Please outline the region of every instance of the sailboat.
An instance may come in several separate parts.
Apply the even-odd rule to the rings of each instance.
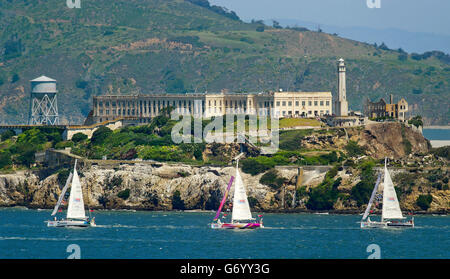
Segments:
[[[89,217],[86,217],[83,198],[82,189],[79,177],[76,169],[77,161],[75,161],[73,173],[70,174],[63,189],[56,205],[51,215],[51,216],[55,216],[59,208],[63,201],[66,192],[69,186],[71,186],[70,195],[69,197],[67,214],[66,218],[59,220],[55,217],[54,220],[50,220],[46,221],[48,227],[82,227],[95,226],[95,217],[89,221]]]
[[[372,193],[366,210],[362,218],[361,223],[361,228],[375,228],[398,227],[414,227],[414,216],[411,220],[406,220],[401,211],[394,186],[391,177],[387,168],[387,160],[385,159],[383,190],[383,195],[382,212],[381,221],[372,221],[369,216],[379,185],[381,181],[381,172],[379,175]]]
[[[236,173],[235,177],[232,176],[229,182],[225,193],[221,203],[214,219],[211,225],[211,229],[248,229],[263,228],[262,217],[261,215],[258,223],[252,216],[245,188],[243,181],[240,175],[238,164],[240,160],[236,160]],[[234,190],[232,214],[231,222],[227,223],[222,223],[220,219],[221,209],[222,211],[223,206],[227,199],[233,181],[235,181],[235,186]]]

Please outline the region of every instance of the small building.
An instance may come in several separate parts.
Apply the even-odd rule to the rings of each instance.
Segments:
[[[390,96],[390,103],[386,103],[386,101],[382,98],[377,102],[371,102],[368,98],[366,101],[364,107],[365,115],[370,118],[379,118],[388,117],[400,120],[401,121],[406,121],[406,114],[408,111],[408,104],[403,97],[398,103],[394,103],[394,99],[392,93]]]

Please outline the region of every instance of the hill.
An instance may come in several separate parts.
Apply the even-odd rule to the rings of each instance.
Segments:
[[[430,52],[423,55],[407,54],[400,50],[391,50],[384,46],[376,46],[346,39],[326,33],[308,31],[304,29],[284,29],[265,26],[258,22],[244,23],[233,13],[221,8],[213,6],[202,0],[152,0],[82,1],[82,9],[69,9],[63,0],[32,1],[20,0],[0,2],[0,50],[2,54],[0,62],[0,123],[24,123],[28,115],[30,80],[43,74],[58,80],[60,114],[63,122],[79,123],[88,115],[92,96],[112,93],[116,94],[219,91],[225,88],[234,91],[258,91],[283,89],[313,91],[336,91],[336,60],[341,57],[347,60],[347,92],[351,109],[361,110],[365,98],[377,99],[392,94],[406,98],[413,114],[423,114],[425,124],[449,124],[450,57],[438,52]]]

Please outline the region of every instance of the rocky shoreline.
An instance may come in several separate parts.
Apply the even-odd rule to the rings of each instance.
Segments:
[[[213,211],[217,209],[228,181],[235,171],[234,167],[213,167],[209,166],[197,167],[182,164],[176,165],[170,164],[150,165],[138,164],[130,165],[124,164],[116,167],[84,166],[79,171],[86,206],[92,209],[169,211],[178,210],[197,211],[202,210]],[[358,207],[355,202],[344,201],[338,201],[332,210],[311,210],[306,208],[307,197],[296,196],[294,206],[291,202],[296,189],[298,170],[295,166],[277,167],[278,172],[286,181],[285,186],[279,189],[275,189],[260,183],[262,173],[254,176],[241,172],[253,211],[271,213],[314,213],[327,212],[331,214],[361,214],[365,209],[365,205]],[[31,209],[52,209],[55,205],[66,178],[61,174],[53,174],[46,177],[39,177],[39,173],[30,171],[22,171],[11,174],[0,175],[0,207],[24,206]],[[426,212],[415,206],[415,200],[419,194],[418,190],[414,190],[400,202],[405,213],[412,212],[416,214],[448,214],[450,190],[433,192],[434,201]],[[327,171],[324,167],[310,167],[303,171],[302,185],[312,189],[321,183]],[[358,175],[341,169],[336,176],[342,178],[341,191],[348,192],[359,180]],[[406,173],[400,170],[395,173]]]

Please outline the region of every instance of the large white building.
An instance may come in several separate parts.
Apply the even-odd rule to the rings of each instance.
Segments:
[[[231,111],[234,113],[257,114],[257,115],[278,113],[279,117],[314,117],[328,115],[332,115],[332,96],[331,92],[279,92],[257,93],[230,93],[226,92],[216,93],[155,94],[141,95],[115,95],[93,96],[93,108],[85,124],[90,124],[113,120],[119,118],[139,118],[139,123],[145,123],[149,122],[151,118],[157,116],[164,108],[173,107],[175,111],[181,114],[187,113],[197,115],[201,114],[206,117],[223,115]]]

